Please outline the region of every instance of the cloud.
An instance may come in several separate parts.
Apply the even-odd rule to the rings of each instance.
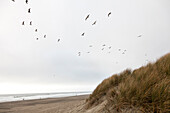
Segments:
[[[110,0],[103,1],[95,0],[86,0],[82,1],[78,0],[74,0],[70,1],[66,0],[59,0],[41,1],[43,0],[30,1],[29,7],[33,10],[31,14],[27,14],[28,7],[23,1],[11,2],[4,0],[0,2],[0,26],[0,82],[14,84],[18,83],[23,84],[58,84],[67,85],[65,84],[73,85],[77,84],[84,85],[91,85],[93,86],[98,84],[105,78],[115,73],[122,71],[123,69],[130,68],[134,69],[146,64],[146,60],[153,61],[155,60],[164,54],[170,52],[170,35],[169,31],[170,27],[170,9],[169,7],[170,1],[166,0],[157,1],[153,0],[150,1],[146,0],[139,1],[133,0],[120,0],[122,1]],[[90,15],[88,21],[83,20],[89,13]],[[97,20],[97,24],[94,26],[90,25]],[[107,14],[111,11],[112,13],[108,19]],[[31,27],[28,23],[33,20],[33,24]],[[127,50],[126,54],[122,54],[123,50]],[[102,45],[105,44],[104,50],[102,52]],[[25,20],[25,26],[20,25]],[[85,32],[84,38],[80,35]],[[35,33],[35,29],[39,29],[37,33]],[[78,52],[81,52],[81,56],[78,56]],[[43,38],[44,34],[48,37]],[[138,35],[142,35],[142,37],[137,37]],[[112,45],[111,49],[107,48]],[[36,38],[40,38],[37,42]],[[60,42],[56,41],[60,38]],[[89,45],[93,45],[90,49]],[[117,50],[121,48],[121,52]]]

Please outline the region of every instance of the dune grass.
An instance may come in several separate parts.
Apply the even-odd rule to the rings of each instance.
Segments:
[[[142,67],[133,71],[129,69],[126,70],[119,74],[116,74],[106,79],[100,84],[97,87],[89,97],[87,100],[87,108],[89,108],[93,106],[95,106],[101,103],[105,100],[107,100],[107,105],[106,109],[112,111],[113,109],[119,112],[128,107],[130,108],[134,107],[139,109],[140,111],[145,112],[161,113],[170,112],[170,53],[162,57],[154,63],[150,63],[145,66]]]

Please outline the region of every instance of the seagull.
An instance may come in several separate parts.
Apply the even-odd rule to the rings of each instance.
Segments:
[[[32,25],[32,21],[30,21],[30,25]]]
[[[83,32],[81,36],[84,36],[86,34],[84,33]]]
[[[78,56],[82,55],[81,54],[81,52],[78,52]]]
[[[142,37],[142,35],[138,35],[138,37]]]
[[[95,25],[97,21],[96,21],[91,25]]]
[[[85,18],[85,21],[89,18],[90,14],[86,16],[88,17]]]
[[[56,41],[59,42],[61,40],[59,39]]]
[[[28,13],[31,13],[31,8],[29,8],[28,11]]]
[[[35,29],[35,33],[36,32],[39,30]]]
[[[23,20],[22,25],[24,25],[24,21]]]
[[[108,14],[108,18],[111,14],[111,13],[110,11]]]
[[[44,35],[44,38],[46,38],[46,35]]]
[[[28,0],[24,1],[27,3],[25,4],[28,4]]]

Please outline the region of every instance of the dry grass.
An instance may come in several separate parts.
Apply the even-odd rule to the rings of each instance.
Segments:
[[[157,60],[158,61],[154,63],[149,63],[149,64],[145,66],[135,70],[132,73],[132,71],[128,69],[123,72],[119,74],[116,74],[103,81],[94,91],[87,100],[87,108],[98,105],[99,104],[104,100],[102,99],[107,99],[107,104],[105,109],[112,111],[114,109],[115,111],[115,109],[119,112],[120,112],[125,109],[130,108],[136,108],[140,111],[145,112],[151,112],[155,113],[170,112],[170,53]]]

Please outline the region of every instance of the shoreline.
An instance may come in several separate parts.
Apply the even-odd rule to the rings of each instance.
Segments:
[[[0,102],[0,106],[1,104],[10,103],[14,103],[23,102],[26,101],[24,102],[28,101],[26,102],[32,101],[43,100],[56,99],[60,99],[64,98],[64,99],[72,97],[85,96],[89,96],[89,94],[86,94],[84,95],[70,96],[60,97],[56,97],[42,98],[32,99],[24,100],[10,101],[8,101]]]
[[[61,92],[45,93],[32,93],[28,94],[30,93],[24,94],[7,94],[1,95],[0,93],[0,103],[17,101],[30,100],[40,99],[55,98],[68,97],[73,96],[88,95],[92,93],[93,92],[88,91],[84,92],[86,91],[82,92]]]
[[[84,104],[85,100],[87,99],[89,95],[81,95],[79,96],[62,97],[52,98],[41,99],[27,100],[20,101],[4,102],[0,103],[0,113],[32,113],[63,113],[67,113],[72,111],[76,109],[73,109],[80,105]]]

